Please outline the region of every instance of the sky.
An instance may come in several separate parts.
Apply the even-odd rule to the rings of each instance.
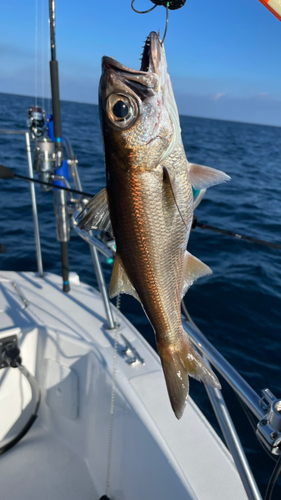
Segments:
[[[280,60],[281,38],[281,23],[257,0],[187,0],[185,6],[179,10],[170,12],[169,26],[165,44],[168,66],[180,114],[281,126],[281,67]],[[97,104],[98,100],[98,84],[100,76],[100,63],[103,55],[111,56],[130,67],[139,69],[142,44],[151,30],[163,32],[165,25],[165,10],[162,6],[145,15],[139,15],[133,12],[130,6],[131,0],[75,0],[56,0],[57,50],[60,72],[60,99]],[[50,57],[48,15],[48,0],[10,0],[2,3],[0,26],[0,92],[46,97],[50,95],[48,64]],[[135,0],[136,9],[144,10],[153,6],[149,0]]]

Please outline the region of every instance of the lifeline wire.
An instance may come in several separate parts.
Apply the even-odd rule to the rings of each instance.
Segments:
[[[121,298],[120,293],[117,297],[116,302],[117,314],[116,319],[114,339],[114,352],[113,363],[112,384],[111,397],[110,420],[109,438],[108,457],[107,475],[106,484],[106,496],[107,498],[110,486],[110,475],[111,471],[112,451],[113,435],[114,419],[115,395],[116,380],[117,366],[117,353],[119,332],[120,322],[120,314]]]

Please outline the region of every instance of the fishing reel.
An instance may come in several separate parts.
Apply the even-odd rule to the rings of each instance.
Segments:
[[[30,129],[32,139],[36,139],[37,138],[42,137],[45,131],[45,120],[46,116],[45,112],[41,107],[35,106],[30,106],[28,114],[27,122],[27,125]]]
[[[34,165],[33,166],[38,175],[39,180],[48,183],[51,181],[51,177],[55,169],[55,162],[56,158],[55,151],[55,145],[53,141],[47,137],[47,127],[46,114],[42,107],[34,106],[30,106],[27,121],[27,125],[30,129],[31,136],[35,143]],[[52,188],[42,185],[40,187],[43,192],[49,191]]]
[[[36,140],[35,152],[34,159],[34,169],[38,174],[39,180],[45,182],[49,183],[54,172],[56,162],[55,145],[53,141],[46,137],[42,136]],[[41,185],[40,187],[43,192],[48,192],[51,188],[48,186]]]

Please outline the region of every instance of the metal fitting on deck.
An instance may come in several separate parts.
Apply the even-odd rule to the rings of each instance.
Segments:
[[[263,418],[258,423],[256,432],[257,436],[263,443],[270,452],[275,455],[281,455],[281,400],[276,398],[273,394],[269,389],[264,389],[262,392],[263,396],[260,401],[260,406],[267,412]]]

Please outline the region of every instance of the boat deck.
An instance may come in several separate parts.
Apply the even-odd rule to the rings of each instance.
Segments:
[[[2,500],[19,496],[24,500],[42,499],[75,500],[99,499],[105,493],[110,425],[110,409],[114,348],[114,332],[107,329],[103,304],[99,293],[90,286],[80,283],[76,275],[71,276],[71,292],[65,295],[61,290],[61,277],[49,273],[41,280],[33,273],[2,272],[0,278],[0,338],[17,333],[24,366],[39,380],[42,394],[38,420],[21,442],[1,457],[0,478]],[[230,454],[190,397],[183,417],[179,422],[171,411],[159,357],[126,319],[121,314],[121,324],[118,334],[116,385],[110,490],[109,497],[115,500],[171,499],[182,500],[246,500],[246,494]],[[0,439],[4,439],[21,428],[23,417],[27,420],[31,405],[29,388],[17,370],[3,369],[0,373]],[[133,352],[123,353],[125,345],[122,333],[146,363],[131,364]],[[28,306],[24,306],[22,294],[27,298]],[[18,291],[14,288],[12,281],[16,283]]]
[[[98,495],[94,488],[93,482],[85,461],[78,455],[70,451],[68,447],[39,423],[37,421],[26,436],[16,446],[1,457],[1,500],[7,500],[12,497],[33,500],[58,500],[62,499],[73,500],[98,500]]]

